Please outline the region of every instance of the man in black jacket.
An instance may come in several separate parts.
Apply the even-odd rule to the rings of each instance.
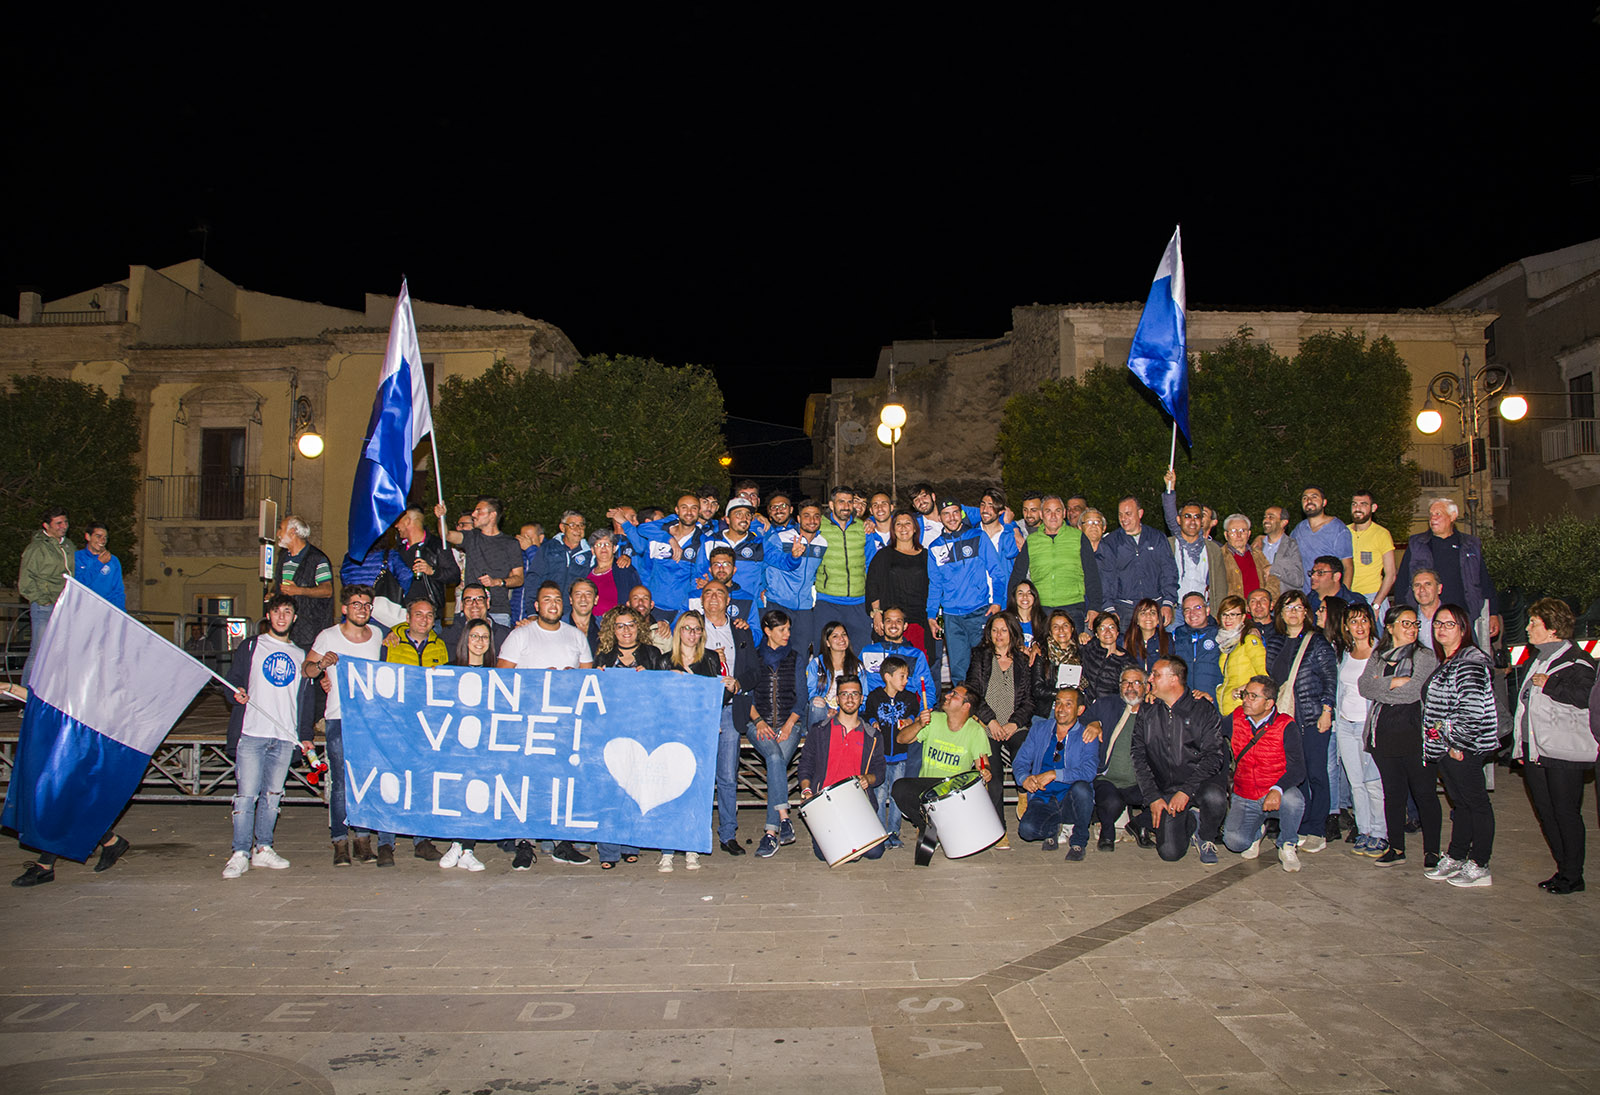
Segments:
[[[417,597],[424,597],[434,605],[436,619],[442,619],[447,589],[461,581],[461,575],[453,553],[446,548],[440,536],[426,531],[420,509],[407,509],[395,526],[400,540],[398,547],[405,564],[412,571],[413,579],[406,596],[407,603]]]
[[[1217,708],[1207,699],[1196,699],[1187,687],[1187,664],[1177,656],[1157,658],[1150,675],[1151,700],[1138,710],[1131,750],[1134,770],[1147,806],[1149,824],[1156,830],[1158,854],[1166,861],[1181,860],[1192,842],[1199,850],[1201,863],[1217,863],[1216,843],[1227,808],[1228,755]]]

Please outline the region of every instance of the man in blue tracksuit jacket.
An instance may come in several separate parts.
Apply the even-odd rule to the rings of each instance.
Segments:
[[[988,535],[968,523],[962,508],[954,498],[942,500],[938,511],[945,530],[928,548],[929,593],[927,611],[930,633],[945,640],[953,684],[966,681],[972,649],[981,642],[986,617],[1002,610],[1008,575],[1004,564]],[[944,617],[944,633],[939,632],[937,619],[942,610]]]
[[[815,502],[807,502],[798,513],[798,524],[780,527],[768,534],[764,547],[766,609],[781,608],[791,619],[791,645],[800,653],[803,661],[813,640],[816,593],[814,584],[828,545],[817,536],[821,522],[821,509]]]
[[[1085,723],[1079,691],[1074,688],[1058,689],[1052,719],[1029,734],[1013,760],[1013,774],[1019,792],[1027,795],[1027,810],[1018,821],[1018,837],[1027,841],[1042,840],[1046,851],[1055,849],[1060,825],[1071,823],[1068,860],[1081,861],[1088,841],[1094,804],[1094,781],[1099,768],[1100,732],[1084,741]]]
[[[1188,665],[1188,684],[1190,689],[1204,692],[1215,703],[1223,677],[1216,638],[1220,626],[1209,618],[1207,597],[1201,593],[1191,592],[1183,598],[1183,621],[1171,634],[1172,652],[1182,657]]]
[[[705,542],[706,552],[723,545],[731,550],[735,569],[732,577],[743,591],[759,600],[765,586],[765,540],[752,525],[754,506],[746,499],[736,497],[729,502],[725,520],[716,523],[716,528]]]
[[[695,579],[705,575],[705,535],[699,525],[699,500],[695,495],[685,494],[677,500],[674,517],[666,517],[637,526],[624,522],[622,529],[637,553],[650,559],[647,584],[657,607],[674,615],[684,610],[697,589]]]

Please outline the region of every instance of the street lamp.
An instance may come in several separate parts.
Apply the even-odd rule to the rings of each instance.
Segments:
[[[1477,535],[1477,514],[1481,499],[1477,477],[1482,468],[1478,461],[1479,453],[1485,448],[1481,434],[1486,422],[1486,412],[1490,401],[1504,394],[1497,408],[1500,417],[1507,421],[1519,421],[1528,413],[1527,399],[1516,392],[1512,373],[1507,366],[1489,364],[1474,370],[1469,355],[1463,352],[1460,373],[1440,372],[1430,380],[1424,405],[1415,418],[1419,432],[1430,436],[1439,432],[1443,425],[1443,414],[1434,406],[1435,402],[1457,408],[1462,441],[1466,449],[1466,500],[1470,531]]]
[[[291,375],[290,385],[291,409],[290,423],[291,427],[288,467],[288,475],[285,488],[285,515],[293,514],[292,499],[294,464],[297,453],[308,459],[315,459],[321,456],[325,448],[324,439],[316,430],[311,402],[307,396],[298,395],[298,371]]]
[[[891,452],[891,504],[897,506],[897,481],[896,448],[907,420],[907,413],[905,407],[897,401],[894,380],[894,363],[891,357],[889,378],[888,402],[880,409],[880,421],[876,434],[879,442],[889,447]]]

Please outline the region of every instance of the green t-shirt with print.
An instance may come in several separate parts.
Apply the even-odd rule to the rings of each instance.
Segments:
[[[989,755],[991,746],[986,731],[976,719],[969,718],[957,732],[950,729],[947,715],[941,711],[932,714],[929,724],[921,729],[916,739],[922,746],[921,777],[943,779],[974,768],[978,757]]]

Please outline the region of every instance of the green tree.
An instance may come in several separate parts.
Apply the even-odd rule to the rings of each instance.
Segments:
[[[1529,603],[1547,595],[1565,598],[1580,614],[1600,597],[1600,517],[1581,520],[1569,512],[1541,525],[1506,531],[1497,530],[1484,539],[1485,561],[1499,589],[1520,589]]]
[[[1224,516],[1237,510],[1258,520],[1266,505],[1283,504],[1296,514],[1301,489],[1314,484],[1325,491],[1337,515],[1357,489],[1371,490],[1380,505],[1380,520],[1404,530],[1419,488],[1417,466],[1403,458],[1409,443],[1410,376],[1405,364],[1387,337],[1369,343],[1361,334],[1325,332],[1305,338],[1293,360],[1279,355],[1244,328],[1218,349],[1202,353],[1190,377],[1190,423],[1195,449],[1178,449],[1178,499],[1199,498]],[[1007,404],[999,436],[1006,488],[1013,498],[1031,490],[1082,493],[1116,521],[1111,508],[1121,496],[1134,492],[1147,502],[1147,524],[1163,525],[1156,507],[1170,445],[1170,424],[1148,392],[1124,367],[1096,367],[1082,378],[1048,382],[1037,392],[1013,397]]]
[[[132,400],[109,396],[97,386],[70,380],[38,376],[16,376],[0,394],[0,478],[0,583],[14,585],[22,551],[39,527],[41,511],[56,505],[65,508],[71,521],[71,537],[81,543],[83,524],[96,519],[108,526],[112,548],[128,568],[136,553],[133,519],[139,482],[139,425]]]
[[[583,358],[569,374],[555,378],[539,370],[519,371],[502,360],[477,378],[450,377],[440,389],[435,415],[447,496],[454,499],[451,513],[464,511],[478,494],[496,495],[507,504],[506,520],[514,526],[537,520],[553,532],[562,510],[582,511],[592,528],[602,524],[606,508],[619,504],[659,504],[669,508],[679,494],[711,483],[725,494],[727,476],[718,459],[725,452],[723,398],[712,372],[701,366],[670,367],[641,357],[593,355]]]

